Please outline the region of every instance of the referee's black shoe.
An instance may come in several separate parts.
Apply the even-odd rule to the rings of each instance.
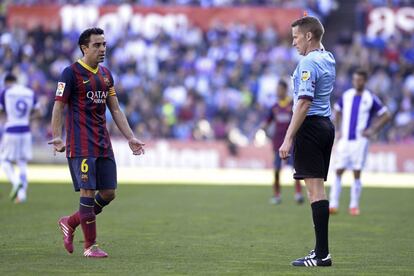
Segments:
[[[309,254],[306,256],[302,258],[300,258],[292,262],[292,265],[295,266],[304,266],[308,267],[321,266],[331,266],[332,264],[332,262],[330,254],[329,254],[324,258],[317,258],[314,250],[311,250]]]

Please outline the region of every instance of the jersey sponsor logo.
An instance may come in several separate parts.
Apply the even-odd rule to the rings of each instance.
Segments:
[[[93,103],[97,103],[98,104],[102,103],[106,103],[106,99],[108,95],[108,91],[88,91],[86,95],[87,98],[93,101]]]
[[[63,95],[65,87],[66,84],[63,82],[58,82],[56,93],[56,96],[61,97]]]
[[[310,77],[311,76],[310,71],[302,71],[301,74],[301,80],[303,81],[307,81]]]

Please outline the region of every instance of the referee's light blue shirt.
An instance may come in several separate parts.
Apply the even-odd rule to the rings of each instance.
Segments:
[[[306,116],[315,115],[327,117],[331,116],[330,96],[333,89],[336,75],[335,64],[335,60],[333,56],[330,52],[323,50],[314,50],[302,58],[296,68],[292,77],[293,78],[294,96],[294,105],[293,110],[295,111],[296,106],[299,99],[307,99],[313,101]]]

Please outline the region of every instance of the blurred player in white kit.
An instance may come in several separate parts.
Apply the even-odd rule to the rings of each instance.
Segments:
[[[27,163],[32,157],[32,136],[30,130],[30,121],[32,117],[40,115],[40,109],[34,91],[25,86],[18,84],[15,76],[11,74],[7,74],[4,80],[5,89],[0,95],[0,110],[6,113],[6,122],[4,126],[4,130],[0,148],[0,157],[1,165],[7,177],[12,185],[12,189],[10,193],[10,199],[16,203],[26,202],[28,181],[27,180]],[[14,168],[14,164],[19,168],[19,172]]]
[[[368,79],[368,73],[362,69],[358,69],[353,74],[353,88],[346,91],[335,105],[336,117],[336,127],[341,130],[336,135],[339,140],[336,147],[336,160],[335,164],[336,170],[336,177],[330,191],[330,213],[334,214],[338,212],[341,189],[341,178],[344,170],[348,168],[353,170],[354,180],[351,189],[349,209],[349,214],[355,216],[360,215],[359,202],[362,186],[360,178],[362,170],[364,166],[369,144],[369,138],[377,133],[391,117],[390,113],[377,96],[364,87]],[[376,118],[375,124],[371,122]]]

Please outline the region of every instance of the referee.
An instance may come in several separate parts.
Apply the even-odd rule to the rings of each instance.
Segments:
[[[334,127],[330,119],[331,112],[330,101],[330,96],[333,89],[335,78],[335,61],[331,52],[325,51],[321,42],[325,29],[316,17],[306,16],[291,23],[293,40],[292,44],[303,57],[297,66],[293,74],[294,96],[293,116],[284,139],[283,143],[279,149],[279,154],[282,159],[288,158],[291,147],[293,146],[294,168],[294,179],[304,179],[308,191],[308,195],[311,205],[316,241],[315,248],[306,256],[292,262],[292,266],[331,266],[332,262],[328,247],[329,202],[325,194],[324,183],[327,178],[331,152],[334,140]]]

